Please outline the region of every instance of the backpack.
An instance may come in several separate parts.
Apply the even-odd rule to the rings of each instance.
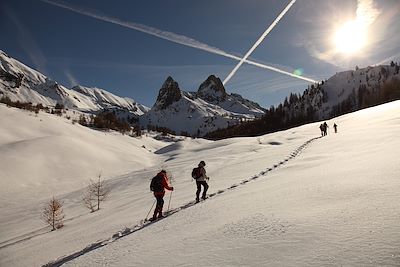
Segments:
[[[193,168],[192,173],[192,175],[191,173],[193,179],[197,180],[201,176],[200,167],[195,167],[197,168]]]
[[[163,190],[162,180],[162,176],[158,175],[156,175],[156,176],[152,178],[150,185],[150,190],[154,192],[162,192]]]

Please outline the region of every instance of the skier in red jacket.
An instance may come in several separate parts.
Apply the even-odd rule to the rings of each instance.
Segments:
[[[175,189],[169,185],[168,182],[168,178],[165,170],[161,170],[153,179],[151,185],[151,189],[154,193],[154,195],[157,201],[156,207],[154,211],[153,217],[149,220],[155,220],[158,218],[156,217],[161,218],[163,217],[162,213],[164,201],[163,198],[165,194],[165,189],[172,191]]]

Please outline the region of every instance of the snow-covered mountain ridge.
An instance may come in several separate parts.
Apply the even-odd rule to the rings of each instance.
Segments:
[[[265,116],[267,110],[254,102],[243,98],[238,94],[228,94],[219,78],[211,74],[200,86],[197,91],[183,91],[172,77],[168,77],[160,89],[155,103],[151,109],[144,106],[131,99],[117,96],[103,89],[78,86],[69,89],[21,63],[0,51],[0,96],[6,96],[15,101],[41,103],[46,106],[53,106],[58,102],[68,108],[91,113],[109,109],[118,110],[117,116],[127,118],[135,118],[132,122],[139,122],[142,128],[167,128],[178,134],[197,136],[203,136],[210,132],[239,124],[243,121],[253,120],[264,116],[263,125],[272,125]],[[387,90],[392,82],[396,88],[400,82],[399,66],[393,62],[391,65],[371,66],[354,70],[341,72],[320,83],[311,85],[301,94],[292,94],[276,107],[276,111],[280,114],[279,120],[290,126],[297,125],[312,121],[327,119],[363,108],[393,100],[399,97],[385,99],[385,95],[392,93]]]
[[[191,135],[202,135],[210,131],[238,123],[242,120],[254,119],[264,114],[264,109],[256,103],[246,99],[237,94],[227,94],[219,78],[212,75],[200,86],[198,92],[189,92],[181,91],[176,81],[169,76],[160,90],[158,97],[151,111],[140,119],[142,127],[151,126],[168,128],[179,134],[184,133]],[[0,96],[7,96],[13,101],[40,103],[46,106],[53,106],[57,103],[63,104],[66,108],[87,112],[96,112],[106,109],[118,109],[121,116],[139,117],[147,113],[150,109],[129,98],[119,97],[103,89],[78,86],[69,89],[53,80],[10,57],[0,50]]]
[[[369,66],[365,68],[360,68],[356,67],[356,69],[337,73],[330,78],[320,83],[311,85],[304,91],[302,95],[292,94],[283,102],[283,108],[288,115],[286,119],[302,116],[307,117],[311,120],[317,120],[328,119],[340,115],[367,107],[397,99],[399,97],[388,97],[387,94],[391,94],[393,89],[391,88],[392,84],[396,87],[400,87],[400,81],[399,64],[392,62],[391,65],[387,65]]]
[[[40,103],[46,106],[55,106],[57,103],[62,104],[67,108],[87,112],[98,111],[104,109],[122,109],[127,111],[132,115],[139,116],[147,112],[148,108],[129,98],[125,98],[117,96],[105,90],[97,88],[91,88],[80,86],[76,86],[71,89],[66,88],[65,86],[61,85],[35,70],[8,56],[7,54],[0,50],[0,96],[7,96],[13,101]]]

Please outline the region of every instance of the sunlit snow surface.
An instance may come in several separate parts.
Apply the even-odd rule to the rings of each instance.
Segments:
[[[38,266],[76,252],[99,240],[105,240],[124,228],[136,225],[146,216],[154,200],[148,188],[150,179],[161,168],[166,168],[172,175],[172,183],[176,190],[172,193],[170,209],[181,207],[194,199],[195,185],[190,176],[191,169],[204,159],[210,179],[209,199],[189,208],[183,209],[156,223],[67,262],[65,266],[394,266],[400,265],[400,161],[398,155],[400,147],[400,100],[330,120],[329,136],[313,140],[319,136],[319,122],[260,137],[229,139],[215,142],[199,139],[188,139],[175,143],[160,142],[148,137],[138,139],[111,133],[101,133],[76,125],[64,119],[41,113],[36,117],[30,113],[0,106],[0,138],[0,191],[0,266]],[[89,214],[81,204],[82,191],[86,181],[101,170],[112,189],[110,197],[99,212]],[[67,219],[64,228],[51,233],[40,220],[41,205],[53,195],[64,200]],[[332,127],[334,121],[338,126],[338,133],[334,135]],[[166,209],[171,195],[165,195]]]

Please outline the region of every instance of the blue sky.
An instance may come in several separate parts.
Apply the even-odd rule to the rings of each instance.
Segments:
[[[109,1],[3,0],[0,4],[0,30],[2,34],[0,49],[24,63],[68,87],[78,84],[86,86],[102,88],[121,96],[126,96],[150,107],[154,104],[159,89],[166,78],[171,75],[184,91],[195,91],[210,74],[214,74],[224,80],[239,61],[211,52],[216,50],[242,58],[291,1],[275,0],[217,0],[189,1],[181,0],[137,1],[121,0]],[[291,73],[296,71],[304,77],[319,81],[326,79],[340,71],[377,64],[400,60],[400,0],[297,0],[247,59]],[[280,102],[291,92],[302,92],[310,83],[301,79],[244,63],[226,84],[228,93],[238,93],[266,107]],[[132,24],[142,28],[150,27],[150,32],[160,32],[164,39],[132,28]],[[339,30],[344,28],[344,37],[337,37]],[[206,46],[205,50],[195,48],[199,46]],[[345,35],[350,28],[355,32]],[[352,27],[348,21],[357,21]],[[172,35],[172,41],[164,38]]]

